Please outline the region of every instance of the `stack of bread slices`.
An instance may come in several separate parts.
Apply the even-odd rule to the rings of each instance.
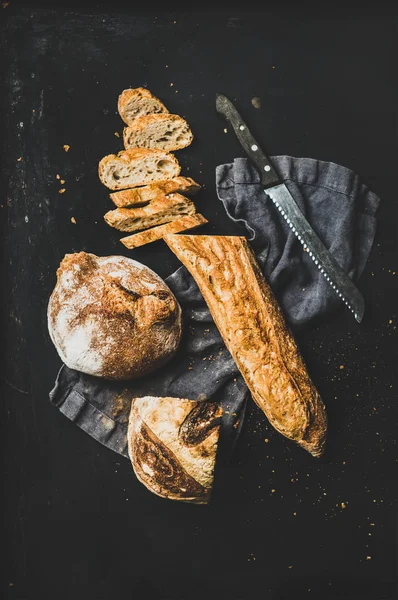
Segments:
[[[98,171],[101,182],[112,191],[109,196],[117,208],[109,211],[104,216],[105,222],[120,231],[132,233],[120,240],[127,248],[131,249],[162,238],[166,234],[179,232],[199,226],[208,221],[196,211],[196,205],[184,194],[194,194],[202,187],[191,178],[180,175],[181,167],[173,152],[186,147],[192,143],[193,135],[188,123],[181,116],[170,113],[163,103],[146,88],[138,87],[123,90],[118,99],[118,111],[125,124],[123,135],[124,150],[103,157],[99,163]]]

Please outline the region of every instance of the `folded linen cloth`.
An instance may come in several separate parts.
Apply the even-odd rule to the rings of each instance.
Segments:
[[[195,400],[207,399],[220,402],[224,410],[221,427],[220,456],[228,457],[241,431],[249,392],[213,321],[202,295],[190,273],[183,266],[165,279],[182,307],[184,332],[178,351],[171,361],[151,375],[129,382],[114,382],[87,375],[62,365],[49,399],[64,414],[95,439],[120,454],[127,457],[127,423],[132,398],[146,395],[180,397]],[[216,190],[229,218],[238,224],[237,234],[246,236],[293,332],[298,330],[321,316],[329,315],[344,306],[296,238],[263,190],[258,172],[247,158],[236,158],[234,162],[216,167]],[[272,163],[313,228],[341,266],[355,281],[362,273],[372,247],[376,229],[376,213],[380,199],[362,183],[357,175],[343,166],[313,159],[277,156],[271,157]]]

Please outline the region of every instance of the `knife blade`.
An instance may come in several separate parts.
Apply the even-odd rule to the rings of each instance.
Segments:
[[[216,98],[216,111],[230,122],[235,134],[246,153],[260,171],[264,192],[271,200],[303,247],[337,295],[353,314],[359,324],[362,320],[364,313],[364,300],[361,293],[335,259],[315,232],[301,211],[287,187],[280,179],[268,158],[262,150],[233,104],[225,95],[217,93]]]

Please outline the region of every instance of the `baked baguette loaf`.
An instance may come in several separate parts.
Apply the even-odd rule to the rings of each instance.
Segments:
[[[147,89],[142,87],[124,89],[118,98],[118,111],[122,119],[127,125],[131,125],[137,117],[149,114],[167,113],[169,112],[165,105]]]
[[[192,132],[186,120],[175,114],[162,113],[158,114],[150,114],[136,118],[130,126],[124,128],[123,137],[125,149],[141,147],[139,148],[160,149],[169,151],[175,151],[186,147],[191,144],[193,137]]]
[[[104,215],[104,219],[107,224],[121,231],[128,232],[133,232],[139,230],[166,223],[180,216],[192,214],[196,212],[196,208],[193,202],[181,194],[175,193],[168,196],[160,195],[152,200],[149,204],[136,208],[119,208],[109,211]]]
[[[180,193],[193,194],[200,190],[201,186],[190,177],[179,176],[172,179],[135,188],[128,189],[110,193],[109,195],[114,204],[118,207],[127,207],[147,203],[160,194]]]
[[[227,347],[245,380],[254,400],[263,411],[275,429],[288,438],[293,440],[317,458],[322,454],[326,435],[327,419],[323,403],[309,375],[292,334],[287,326],[282,312],[256,261],[255,256],[244,237],[200,235],[165,235],[165,241],[194,277],[209,307],[210,311]]]
[[[214,402],[198,401],[168,397],[162,398],[148,396],[133,399],[128,423],[128,451],[136,477],[151,491],[164,498],[200,504],[209,503],[214,477],[214,472],[222,411],[221,406]]]
[[[166,224],[151,228],[135,234],[121,238],[120,240],[129,250],[161,239],[167,234],[177,233],[186,230],[195,228],[208,222],[208,220],[199,213],[195,213],[195,214],[182,216]]]
[[[98,170],[100,181],[107,187],[112,190],[116,190],[146,185],[154,182],[165,181],[180,175],[181,168],[176,158],[173,154],[163,150],[155,149],[133,148],[135,149],[123,150],[116,154],[111,154],[103,157],[99,163]]]

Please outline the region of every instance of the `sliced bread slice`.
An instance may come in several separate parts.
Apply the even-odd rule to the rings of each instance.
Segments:
[[[146,185],[154,182],[165,181],[178,176],[180,174],[181,168],[177,159],[174,155],[163,150],[154,149],[134,148],[135,149],[123,150],[116,154],[111,154],[103,157],[99,163],[98,170],[98,174],[101,182],[107,187],[112,190],[118,190]]]
[[[169,112],[165,105],[147,89],[142,87],[132,88],[123,90],[118,99],[118,111],[122,119],[127,125],[131,125],[136,118],[145,115],[153,113],[167,113]]]
[[[139,147],[142,148],[153,148],[162,149],[168,151],[175,151],[186,147],[191,144],[193,137],[192,131],[185,119],[178,115],[172,114],[150,114],[136,118],[131,126],[125,127],[123,133],[124,145],[126,149]]]
[[[199,213],[193,213],[195,214],[182,216],[165,224],[157,226],[135,234],[121,238],[120,240],[128,249],[132,249],[162,239],[164,235],[177,233],[194,228],[207,223],[208,221],[204,216]]]
[[[168,196],[160,195],[145,206],[137,208],[119,208],[109,211],[104,215],[104,219],[107,224],[121,231],[132,232],[166,223],[179,216],[196,213],[196,208],[193,202],[181,194],[175,193]]]
[[[191,178],[180,176],[169,180],[144,186],[111,193],[110,198],[117,207],[127,207],[146,203],[150,201],[161,194],[168,194],[178,192],[189,194],[194,194],[200,190],[201,186]]]

